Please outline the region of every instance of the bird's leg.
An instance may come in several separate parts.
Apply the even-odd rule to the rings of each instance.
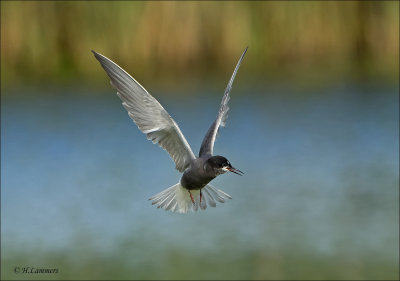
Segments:
[[[202,201],[202,193],[200,188],[200,204]]]
[[[190,190],[187,191],[189,192],[192,203],[195,204],[195,203],[192,193],[191,194]]]

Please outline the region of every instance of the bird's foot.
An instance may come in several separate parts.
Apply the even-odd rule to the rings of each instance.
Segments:
[[[193,204],[195,205],[195,202],[192,194],[189,189],[188,193],[189,192],[190,197]]]

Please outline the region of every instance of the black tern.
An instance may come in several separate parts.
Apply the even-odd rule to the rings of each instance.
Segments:
[[[175,163],[177,170],[183,174],[178,183],[151,197],[152,203],[163,209],[186,214],[189,210],[198,211],[198,206],[204,210],[207,206],[216,207],[216,201],[224,203],[226,199],[233,199],[230,195],[210,185],[209,182],[221,174],[232,172],[239,175],[244,173],[234,167],[224,156],[213,156],[214,143],[220,126],[225,127],[227,117],[229,96],[234,79],[247,50],[247,46],[237,64],[225,90],[217,116],[203,139],[198,157],[196,157],[177,124],[160,103],[143,88],[138,82],[119,66],[106,57],[92,50],[95,57],[104,69],[111,80],[111,85],[116,89],[118,97],[122,100],[122,104],[131,118],[142,132],[147,135],[147,138],[167,151]]]

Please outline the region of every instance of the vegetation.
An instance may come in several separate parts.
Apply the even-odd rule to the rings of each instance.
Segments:
[[[10,85],[28,82],[54,82],[105,78],[90,52],[91,48],[104,54],[130,70],[135,70],[136,75],[155,78],[167,75],[186,77],[230,72],[234,63],[244,48],[248,45],[251,54],[246,62],[250,75],[277,74],[286,75],[291,72],[323,71],[329,74],[345,75],[376,73],[396,79],[398,75],[399,43],[399,1],[347,1],[261,2],[155,1],[145,2],[37,1],[9,1],[1,3],[1,53],[2,81]]]
[[[35,250],[35,254],[28,257],[26,253],[5,259],[2,265],[2,280],[85,280],[103,280],[107,279],[118,280],[257,280],[394,280],[398,274],[398,263],[367,255],[350,257],[342,254],[330,255],[317,255],[296,249],[282,249],[278,251],[255,251],[247,250],[235,251],[235,244],[222,245],[222,249],[207,253],[200,252],[182,248],[168,247],[163,251],[155,253],[151,251],[152,244],[145,244],[141,246],[131,241],[123,241],[121,247],[115,252],[104,253],[82,246],[85,252],[68,249],[68,251],[55,253],[45,252],[39,249]],[[26,274],[13,272],[16,266],[42,268],[44,266],[58,269],[58,274]]]

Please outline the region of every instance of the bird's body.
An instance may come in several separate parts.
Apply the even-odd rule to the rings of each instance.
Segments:
[[[92,51],[110,78],[112,86],[117,90],[117,94],[121,99],[126,110],[141,131],[146,134],[148,139],[158,144],[169,153],[176,165],[176,169],[183,173],[179,183],[157,194],[150,198],[159,208],[184,213],[190,210],[205,209],[207,205],[215,207],[217,201],[222,203],[231,198],[228,194],[210,185],[209,182],[219,175],[229,171],[241,176],[242,172],[232,167],[228,160],[222,156],[213,156],[213,146],[220,126],[224,126],[227,117],[229,96],[233,81],[242,60],[248,48],[246,48],[239,60],[223,96],[216,120],[212,124],[205,136],[200,149],[199,157],[195,156],[177,124],[157,100],[148,93],[141,85],[119,66],[104,56]]]
[[[198,190],[202,188],[206,185],[217,176],[209,169],[207,170],[203,167],[208,158],[200,157],[193,160],[189,168],[185,170],[182,176],[180,181],[183,187],[189,190]]]

